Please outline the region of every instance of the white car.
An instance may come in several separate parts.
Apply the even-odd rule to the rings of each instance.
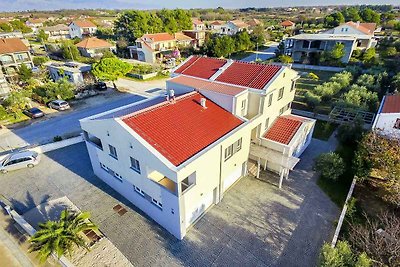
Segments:
[[[16,152],[8,156],[0,162],[0,172],[5,173],[9,172],[8,171],[20,169],[28,167],[28,168],[32,168],[37,165],[40,161],[40,156],[37,152],[27,151],[19,151],[21,152]]]
[[[67,102],[63,100],[54,100],[52,101],[47,105],[50,107],[50,108],[61,111],[69,109],[70,107],[68,103],[69,102]]]

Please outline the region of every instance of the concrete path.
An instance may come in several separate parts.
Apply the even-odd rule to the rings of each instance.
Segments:
[[[253,52],[253,54],[242,59],[240,60],[247,62],[253,62],[257,59],[264,61],[275,57],[276,56],[276,52],[278,49],[278,43],[272,43],[269,48],[257,52]]]
[[[27,267],[32,266],[34,266],[27,257],[21,250],[14,240],[10,237],[6,231],[4,231],[0,226],[0,266],[14,267],[21,266]]]

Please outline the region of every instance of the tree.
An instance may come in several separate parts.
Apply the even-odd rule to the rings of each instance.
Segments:
[[[3,105],[0,105],[0,121],[5,119],[9,116],[8,115],[7,111]]]
[[[291,56],[285,55],[282,55],[278,56],[278,61],[283,63],[285,64],[289,64],[294,62],[293,58]]]
[[[321,103],[321,97],[309,91],[307,91],[304,96],[304,101],[306,102],[307,106],[311,108],[312,110],[316,109],[314,108]]]
[[[43,64],[49,61],[49,58],[46,56],[36,56],[33,58],[33,62],[35,66],[39,66],[39,67],[43,66]]]
[[[353,267],[367,267],[372,266],[372,260],[368,257],[366,253],[361,253],[358,257],[353,253],[349,244],[345,241],[337,241],[336,247],[332,248],[330,244],[326,243],[323,246],[321,250],[318,266],[323,267],[340,267],[344,266]]]
[[[115,57],[113,58],[104,58],[102,59],[98,62],[94,64],[93,65],[92,73],[99,79],[108,81],[112,81],[115,89],[117,89],[115,82],[118,78],[125,76],[126,74],[132,70],[133,66],[130,64],[119,59]]]
[[[346,9],[342,10],[342,13],[345,19],[345,21],[352,21],[354,22],[361,21],[361,17],[360,17],[358,9],[354,7],[350,7],[348,8],[344,8]]]
[[[22,110],[24,110],[30,103],[30,102],[27,96],[27,92],[23,90],[19,90],[17,91],[11,91],[4,101],[3,105],[6,109],[8,113],[10,113],[16,118],[20,117],[22,114]]]
[[[336,180],[340,177],[339,176],[343,174],[345,170],[345,164],[343,160],[337,153],[333,152],[328,152],[330,153],[324,153],[319,156],[316,160],[315,168],[319,171],[322,177],[326,179]]]
[[[40,29],[37,35],[37,37],[38,41],[42,43],[47,41],[49,37],[49,35],[45,33],[43,29]]]
[[[362,62],[366,65],[374,65],[376,62],[376,52],[375,48],[368,48],[364,53],[362,57]]]
[[[67,78],[63,78],[55,82],[50,81],[40,86],[35,86],[32,91],[33,95],[31,96],[38,101],[43,103],[47,103],[50,101],[58,99],[68,100],[74,98],[74,85],[67,80]]]
[[[0,23],[0,31],[5,32],[11,32],[12,30],[12,28],[10,24],[6,23]]]
[[[373,172],[374,177],[379,177],[378,184],[382,192],[382,198],[386,201],[400,208],[400,141],[396,139],[390,139],[373,132],[364,136],[359,145],[354,162],[356,174],[360,179],[369,180]]]
[[[329,81],[338,83],[339,85],[340,83],[341,89],[342,89],[349,86],[353,79],[353,75],[348,71],[343,71],[339,73],[337,73],[329,79]]]
[[[363,8],[365,9],[361,10],[360,15],[363,21],[366,22],[376,23],[380,23],[380,14],[377,12],[369,8]]]
[[[244,31],[240,32],[235,35],[235,39],[236,51],[245,51],[250,49],[253,47],[253,43],[251,41],[250,36],[247,31]]]
[[[364,214],[365,222],[361,224],[353,222],[349,222],[349,235],[348,239],[352,246],[359,251],[364,251],[378,264],[375,266],[400,266],[400,218],[394,214],[387,212],[382,212],[377,214],[376,218],[372,218]]]
[[[20,80],[25,82],[31,78],[33,74],[32,73],[32,69],[28,68],[27,65],[23,64],[20,64],[22,65],[18,68],[18,72],[19,78]]]
[[[32,29],[26,26],[24,22],[18,19],[15,19],[9,22],[9,23],[12,27],[14,31],[21,31],[23,33],[29,33],[33,31]]]
[[[346,106],[351,108],[367,110],[374,111],[376,108],[378,101],[378,96],[376,92],[372,92],[368,90],[365,86],[361,86],[356,84],[353,84],[348,92],[342,95],[342,99],[339,102],[340,105]]]
[[[358,143],[361,139],[365,131],[363,127],[364,123],[365,122],[361,119],[356,118],[353,122],[349,123],[345,123],[339,126],[337,132],[337,138],[341,144],[346,146],[355,148]]]
[[[90,216],[89,212],[77,213],[66,210],[62,211],[58,221],[49,221],[39,224],[39,229],[30,239],[30,245],[29,252],[38,252],[38,257],[42,263],[48,259],[52,253],[56,254],[58,258],[66,254],[71,255],[75,246],[88,249],[88,248],[81,234],[84,230],[94,230],[98,228],[96,225],[89,221]]]
[[[251,33],[250,37],[252,42],[259,45],[259,46],[264,44],[265,42],[265,38],[266,38],[264,29],[261,25],[257,25],[253,30]]]
[[[395,89],[395,90],[400,91],[400,72],[398,72],[394,77],[393,75],[392,84]]]
[[[324,22],[327,27],[333,27],[331,28],[338,26],[346,21],[342,13],[340,12],[335,12],[337,13],[333,13],[325,17]]]
[[[334,65],[340,64],[340,62],[342,58],[345,54],[344,44],[340,43],[336,43],[333,48],[329,51],[325,51],[322,53],[321,54],[320,62],[326,63]]]
[[[61,49],[62,53],[64,59],[68,59],[77,60],[80,58],[80,54],[78,49],[77,48],[71,40],[64,40],[61,45]]]

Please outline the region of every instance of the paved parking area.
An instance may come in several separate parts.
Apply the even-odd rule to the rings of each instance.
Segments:
[[[93,221],[99,225],[101,230],[135,266],[293,266],[314,266],[321,246],[324,240],[329,240],[334,230],[333,222],[337,218],[339,210],[324,194],[315,183],[315,176],[310,167],[312,159],[323,145],[314,140],[297,169],[293,172],[289,181],[285,181],[283,191],[270,183],[246,176],[227,192],[222,202],[211,209],[189,232],[183,241],[179,241],[130,204],[93,174],[84,143],[75,145],[48,153],[42,158],[42,162],[33,169],[17,171],[0,176],[1,184],[0,191],[11,203],[18,212],[23,213],[45,201],[66,196],[81,210],[91,211]],[[129,211],[121,217],[112,208],[120,202]]]

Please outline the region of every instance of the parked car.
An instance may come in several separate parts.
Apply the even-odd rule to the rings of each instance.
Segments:
[[[31,108],[23,111],[24,114],[31,118],[36,118],[43,117],[45,115],[39,108],[33,107],[35,108]]]
[[[100,91],[104,91],[107,90],[107,86],[105,82],[100,81],[95,84],[95,88]]]
[[[12,154],[8,156],[3,160],[1,161],[0,166],[0,172],[5,173],[9,172],[8,171],[20,169],[28,167],[28,168],[32,168],[37,165],[40,161],[40,156],[37,152],[29,151],[21,151]]]
[[[65,110],[70,109],[70,105],[66,101],[62,100],[55,100],[51,101],[48,105],[49,107],[53,109],[62,111]]]

